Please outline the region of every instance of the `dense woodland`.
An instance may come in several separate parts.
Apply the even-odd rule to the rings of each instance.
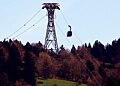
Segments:
[[[116,40],[113,41],[112,44],[103,45],[101,42],[97,41],[92,45],[90,43],[75,47],[75,45],[71,46],[71,50],[66,49],[65,46],[61,45],[60,49],[59,47],[59,52],[56,54],[52,49],[48,51],[44,50],[43,45],[39,42],[30,44],[28,41],[24,46],[20,41],[16,40],[11,40],[11,39],[8,41],[5,40],[0,42],[0,86],[36,86],[36,80],[39,76],[40,79],[46,79],[50,78],[67,80],[72,81],[74,81],[80,84],[80,83],[84,83],[88,86],[120,86],[120,39]]]

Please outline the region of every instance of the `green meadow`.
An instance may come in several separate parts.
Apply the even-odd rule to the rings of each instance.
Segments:
[[[37,86],[86,86],[88,85],[84,84],[79,85],[75,82],[63,80],[53,79],[49,79],[45,80],[37,80]]]

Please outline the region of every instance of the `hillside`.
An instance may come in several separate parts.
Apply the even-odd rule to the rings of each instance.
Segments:
[[[61,80],[55,79],[49,79],[45,80],[38,80],[38,84],[37,82],[38,86],[57,86],[55,85],[60,86],[73,86],[77,85],[77,83],[70,81]],[[85,86],[83,85],[78,85],[81,86]]]
[[[40,42],[32,44],[31,45],[28,41],[24,46],[20,41],[16,40],[2,41],[0,43],[0,86],[36,86],[36,81],[38,77],[41,77],[41,80],[45,80],[51,78],[51,79],[55,79],[71,81],[78,83],[80,85],[81,83],[86,84],[88,85],[86,86],[120,86],[120,69],[119,71],[120,65],[120,39],[112,41],[112,44],[103,45],[101,42],[97,41],[93,44],[93,48],[89,42],[89,44],[85,44],[76,48],[75,48],[74,44],[71,49],[72,50],[68,50],[62,45],[59,49],[59,50],[58,54],[51,50],[48,51],[44,49],[42,44]]]

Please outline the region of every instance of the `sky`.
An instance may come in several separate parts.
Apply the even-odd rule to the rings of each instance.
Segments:
[[[116,39],[120,38],[120,0],[0,0],[0,41],[3,41],[3,39],[9,36],[14,32],[17,30],[27,22],[36,12],[42,8],[42,3],[49,2],[55,2],[60,4],[60,11],[58,10],[55,11],[55,25],[57,36],[58,43],[59,47],[63,44],[66,48],[71,48],[74,43],[76,47],[85,43],[89,43],[94,44],[95,41],[98,40],[105,45],[108,43],[111,44],[112,41]],[[45,16],[48,12],[44,9],[42,9],[38,15],[18,32],[9,38],[13,39],[13,38],[18,40],[22,42],[24,44],[27,42],[33,43],[37,43],[39,41],[44,44],[45,34],[46,34],[47,22],[47,16]],[[17,37],[14,36],[16,36],[22,32],[27,29],[40,19],[43,17],[44,16],[46,17],[44,18],[32,28],[21,35]],[[65,35],[69,29],[68,25],[72,25],[73,36],[69,38]]]

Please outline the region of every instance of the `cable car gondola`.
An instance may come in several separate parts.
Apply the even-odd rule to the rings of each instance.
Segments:
[[[71,30],[67,32],[67,37],[71,37],[72,35],[71,26],[69,24],[68,26],[70,29]]]

